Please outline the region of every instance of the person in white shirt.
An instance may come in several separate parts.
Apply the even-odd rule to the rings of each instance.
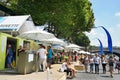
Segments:
[[[94,60],[93,55],[90,55],[89,61],[90,67],[90,73],[93,73],[94,64]]]
[[[88,68],[89,60],[87,53],[84,58],[84,62],[85,70],[86,74],[88,72]]]
[[[98,74],[99,74],[99,70],[100,58],[97,53],[94,58],[95,68],[95,73]]]
[[[46,56],[45,58],[45,50],[43,45],[41,44],[39,44],[40,48],[37,52],[38,55],[39,53],[39,66],[41,71],[44,72],[45,64],[44,64]]]
[[[68,59],[64,59],[66,60],[62,63],[61,70],[62,72],[66,72],[67,74],[67,78],[71,78],[75,77],[75,71],[71,68],[69,67],[69,63],[70,63]],[[69,76],[69,74],[70,74],[70,75]]]
[[[45,49],[45,55],[44,66],[45,71],[47,68],[47,54],[48,54],[47,50],[45,46],[42,47]]]

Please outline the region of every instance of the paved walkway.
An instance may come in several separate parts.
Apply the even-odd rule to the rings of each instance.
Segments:
[[[86,73],[84,72],[86,71],[78,71],[75,78],[71,79],[66,79],[69,80],[120,80],[120,74],[117,73],[117,69],[114,73],[114,75],[112,79],[110,76],[108,75],[110,75],[108,71],[108,66],[107,69],[107,73],[106,74],[102,74],[102,68],[100,64],[100,74],[96,74],[92,73],[94,74]]]
[[[19,74],[6,74],[0,73],[0,80],[47,80],[47,71],[43,72],[34,72],[30,74],[23,75]],[[52,69],[50,69],[50,79],[49,80],[61,80],[66,80],[66,73],[62,72],[64,73],[56,71],[60,68],[61,64],[54,64],[53,66],[52,64]]]
[[[100,74],[93,74],[95,73],[91,74],[89,73],[85,73],[85,71],[77,71],[76,77],[72,79],[67,79],[68,80],[120,80],[120,74],[117,73],[117,69],[114,73],[114,75],[112,79],[110,76],[108,75],[110,75],[108,71],[108,67],[107,69],[107,73],[106,74],[102,74],[102,69],[100,64]],[[0,80],[47,80],[47,71],[43,72],[34,72],[30,74],[23,75],[17,74],[5,74],[1,73],[3,74],[0,73]],[[66,80],[66,74],[67,73],[61,72],[56,71],[61,67],[61,64],[55,64],[51,66],[54,68],[50,69],[50,79],[48,80]]]

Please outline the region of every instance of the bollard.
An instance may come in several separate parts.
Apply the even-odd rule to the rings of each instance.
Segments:
[[[50,71],[48,66],[47,69],[47,80],[50,80]]]
[[[39,71],[38,64],[39,66],[38,61],[38,57],[39,56],[35,55],[35,65],[36,73]]]

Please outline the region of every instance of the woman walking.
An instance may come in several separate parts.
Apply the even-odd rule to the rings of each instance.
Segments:
[[[101,59],[103,71],[103,75],[104,73],[105,75],[106,71],[107,60],[105,56],[105,55],[102,55]]]
[[[44,47],[42,44],[39,44],[40,47],[38,51],[37,50],[37,54],[39,54],[39,63],[40,71],[44,72],[45,68],[44,61],[45,63],[45,55],[46,55]]]
[[[93,55],[90,55],[89,63],[90,65],[90,73],[93,73],[94,64],[94,60]]]
[[[85,55],[84,62],[85,70],[86,74],[88,72],[88,68],[89,60],[88,55]]]

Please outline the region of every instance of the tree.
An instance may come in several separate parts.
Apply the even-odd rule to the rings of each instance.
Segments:
[[[13,4],[9,7],[12,9],[17,13],[20,14],[30,14],[32,17],[35,24],[40,25],[44,25],[46,22],[48,25],[49,26],[45,29],[49,30],[47,31],[53,33],[58,37],[61,38],[64,38],[72,42],[73,42],[79,38],[78,36],[85,33],[82,32],[86,31],[90,31],[91,29],[94,25],[94,16],[92,8],[91,10],[91,5],[92,5],[89,0],[17,0],[19,1],[13,0],[17,2]]]
[[[84,46],[86,51],[87,51],[87,47],[90,46],[90,41],[88,37],[89,36],[87,36],[83,33],[81,33],[81,34],[73,39],[75,44],[78,44],[80,46]]]

